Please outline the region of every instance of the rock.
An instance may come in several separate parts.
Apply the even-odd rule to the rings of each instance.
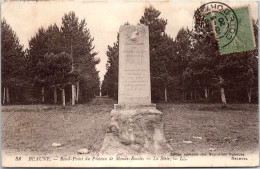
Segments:
[[[210,151],[216,151],[216,149],[214,148],[209,148]]]
[[[183,143],[190,144],[194,142],[191,141],[187,141],[183,140]]]
[[[230,140],[232,138],[228,137],[224,137],[224,140]]]
[[[79,152],[77,153],[82,154],[87,154],[91,152],[88,150],[89,149],[84,148],[77,151]]]
[[[193,137],[194,139],[198,139],[202,140],[202,137],[194,136]]]
[[[62,144],[60,143],[55,143],[55,141],[52,145],[52,147],[61,147]]]
[[[234,142],[239,140],[237,138],[232,140]]]
[[[230,143],[232,141],[231,138],[232,137],[225,137],[224,140],[228,143]]]

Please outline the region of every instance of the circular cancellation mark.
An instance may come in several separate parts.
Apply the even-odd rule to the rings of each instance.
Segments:
[[[212,24],[215,33],[219,40],[223,41],[224,43],[219,47],[223,48],[230,44],[233,41],[237,34],[238,30],[238,19],[236,14],[232,8],[225,4],[221,2],[210,2],[204,4],[199,7],[195,13],[195,14],[199,12],[201,16],[203,16],[208,19],[209,19]]]

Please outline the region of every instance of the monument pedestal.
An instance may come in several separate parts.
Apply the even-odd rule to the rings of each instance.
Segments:
[[[102,154],[117,155],[146,154],[162,154],[169,153],[171,147],[167,143],[164,135],[163,128],[163,123],[162,119],[163,117],[162,112],[156,109],[155,105],[151,105],[137,106],[125,106],[115,105],[115,109],[111,110],[111,122],[101,149],[100,152]]]
[[[118,103],[111,112],[111,123],[108,130],[100,152],[102,154],[116,155],[121,154],[127,155],[134,154],[162,154],[167,153],[172,149],[166,142],[163,131],[163,113],[157,110],[155,104],[151,104],[151,92],[150,69],[149,44],[149,31],[148,26],[142,25],[133,26],[131,25],[121,25],[119,31],[119,74]]]

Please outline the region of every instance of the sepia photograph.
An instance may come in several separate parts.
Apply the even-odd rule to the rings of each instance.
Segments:
[[[254,167],[259,166],[259,155],[258,58],[258,1],[210,1],[192,0],[180,1],[119,1],[107,0],[103,1],[75,0],[2,0],[1,6],[1,167]]]

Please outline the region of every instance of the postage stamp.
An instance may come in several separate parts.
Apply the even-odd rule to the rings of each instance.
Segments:
[[[206,12],[203,14],[211,23],[215,34],[219,44],[219,48],[220,54],[226,54],[230,53],[246,51],[255,49],[256,46],[255,41],[253,28],[249,10],[249,7],[247,6],[236,8],[232,8],[225,4],[220,2],[214,2],[206,4],[205,5]]]

